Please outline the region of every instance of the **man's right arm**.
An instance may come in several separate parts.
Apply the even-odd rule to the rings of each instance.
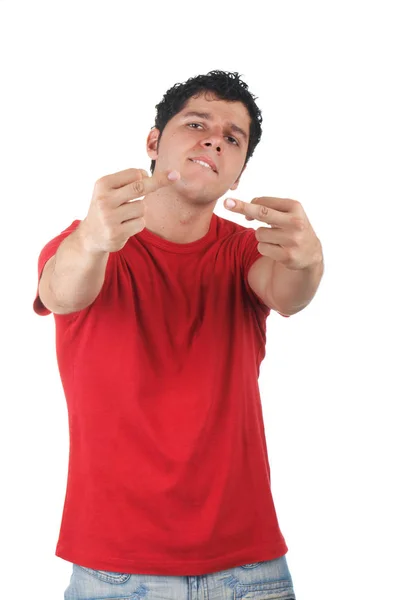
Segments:
[[[143,169],[128,169],[100,178],[95,185],[91,202],[87,216],[72,233],[61,242],[56,253],[45,265],[39,284],[39,297],[44,306],[50,311],[56,314],[66,314],[79,311],[90,305],[97,298],[104,282],[106,268],[110,252],[121,251],[129,238],[143,230],[145,226],[144,214],[145,210],[144,200],[136,199],[164,187],[173,185],[180,177],[179,171],[167,171],[155,174],[151,178]]]
[[[46,262],[39,284],[39,295],[42,302],[47,309],[56,314],[67,314],[84,309],[94,301],[100,292],[104,282],[106,268],[110,252],[100,252],[94,253],[89,251],[85,243],[84,220],[72,233],[62,241],[55,255]]]

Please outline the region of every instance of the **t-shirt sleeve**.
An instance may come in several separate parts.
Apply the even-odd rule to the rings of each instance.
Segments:
[[[249,227],[241,235],[239,251],[242,258],[243,277],[246,290],[251,298],[254,299],[263,310],[268,315],[271,309],[264,304],[264,303],[252,289],[248,282],[248,275],[250,268],[254,263],[257,260],[263,256],[258,250],[258,241],[255,235],[255,229]],[[289,317],[290,315],[279,314],[284,317]]]
[[[45,316],[52,313],[42,303],[39,296],[39,283],[44,267],[47,262],[56,252],[61,242],[73,232],[78,226],[81,221],[76,219],[69,227],[64,230],[56,237],[46,244],[40,253],[38,261],[38,281],[36,295],[33,305],[33,308],[36,313],[41,316]]]

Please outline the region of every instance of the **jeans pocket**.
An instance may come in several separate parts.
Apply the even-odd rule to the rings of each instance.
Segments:
[[[286,580],[282,580],[280,581],[270,582],[262,584],[255,584],[243,585],[239,584],[236,588],[234,594],[234,600],[296,600],[293,587],[291,582]]]
[[[240,569],[235,571],[234,577],[237,579],[235,587],[234,600],[295,600],[295,595],[293,587],[293,583],[285,555],[279,558],[242,565]]]
[[[127,573],[122,573],[102,570],[98,570],[86,567],[79,565],[75,565],[85,571],[99,580],[106,583],[114,584],[118,585],[126,582],[131,578],[131,574]]]

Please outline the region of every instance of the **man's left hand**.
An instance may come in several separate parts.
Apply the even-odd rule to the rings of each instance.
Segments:
[[[256,197],[250,203],[228,198],[236,203],[234,207],[227,206],[227,198],[224,202],[224,206],[233,212],[241,213],[249,220],[257,220],[271,227],[262,226],[255,230],[255,238],[259,241],[258,250],[261,254],[281,263],[287,268],[293,270],[299,270],[312,267],[322,261],[322,246],[312,227],[300,202],[292,199],[271,197]]]

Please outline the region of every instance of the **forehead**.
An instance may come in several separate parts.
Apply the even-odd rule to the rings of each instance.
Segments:
[[[180,117],[188,111],[192,111],[208,113],[215,119],[219,118],[231,122],[240,127],[248,133],[250,126],[250,117],[246,107],[241,101],[230,101],[222,100],[209,93],[205,94],[203,93],[195,97],[191,97],[186,104],[176,116]]]

